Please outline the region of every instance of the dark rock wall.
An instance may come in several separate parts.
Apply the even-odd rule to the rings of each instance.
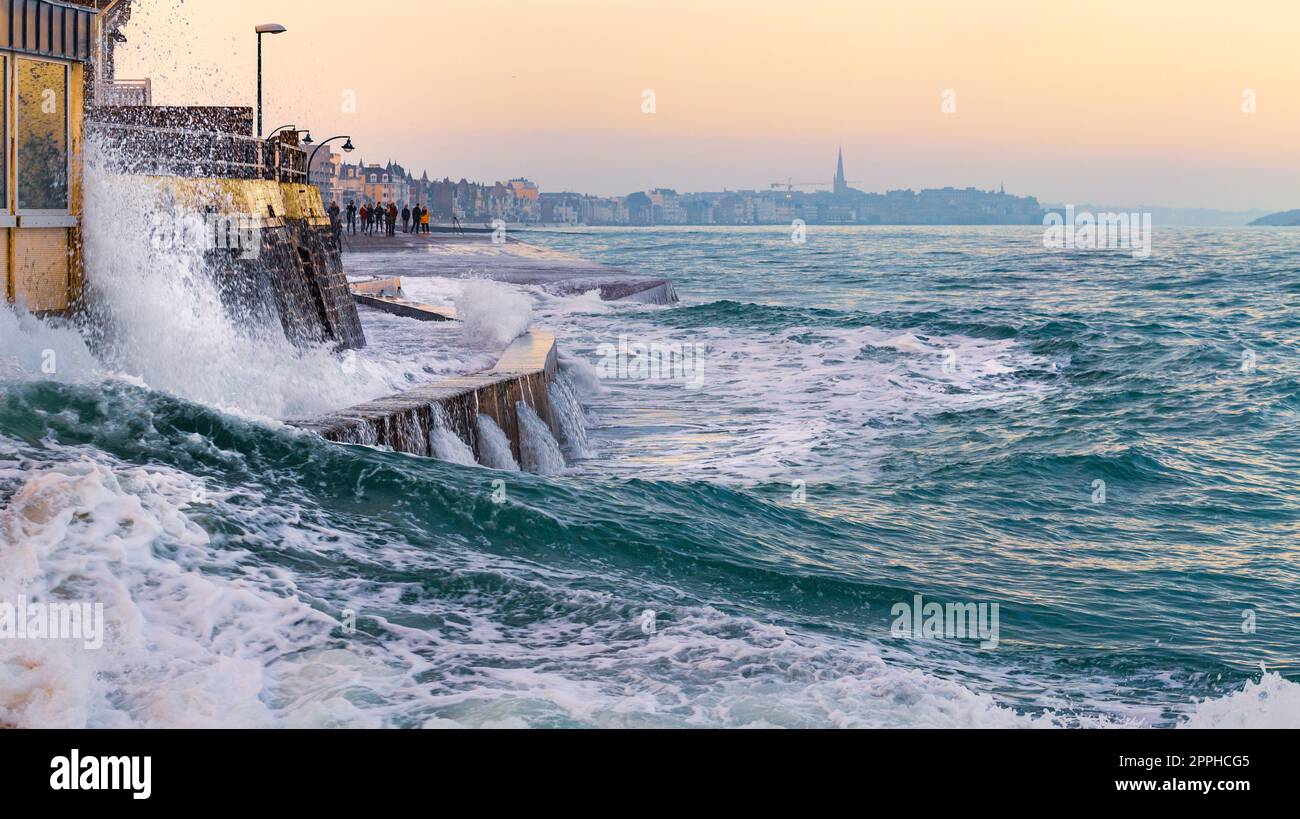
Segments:
[[[291,220],[282,226],[261,228],[258,252],[249,259],[240,251],[222,250],[210,251],[208,256],[228,313],[239,318],[260,322],[278,320],[286,337],[294,344],[333,343],[340,349],[361,349],[366,342],[355,304],[349,292],[336,238],[329,226],[315,226],[300,220]]]

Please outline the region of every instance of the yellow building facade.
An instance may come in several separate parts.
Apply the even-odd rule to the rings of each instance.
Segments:
[[[3,74],[3,113],[0,124],[3,135],[3,172],[0,176],[0,270],[6,301],[37,313],[59,313],[72,307],[81,288],[82,268],[79,254],[82,207],[82,175],[86,74],[96,40],[96,10],[90,6],[53,0],[6,0],[0,3],[0,70]]]

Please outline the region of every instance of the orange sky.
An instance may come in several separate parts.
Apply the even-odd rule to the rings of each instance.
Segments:
[[[434,175],[490,180],[526,174],[547,190],[567,189],[609,194],[660,186],[689,190],[764,187],[777,180],[829,181],[842,142],[849,178],[862,190],[945,185],[993,187],[1005,179],[1008,190],[1055,201],[1274,209],[1300,207],[1300,1],[1086,0],[1053,4],[1012,0],[785,0],[499,0],[493,3],[336,0],[138,0],[119,68],[121,77],[152,76],[158,103],[253,104],[255,97],[256,22],[281,22],[290,32],[266,39],[266,129],[294,121],[319,137],[349,132],[367,161],[394,159]],[[656,113],[641,113],[644,89],[655,91]],[[1244,90],[1254,90],[1258,113],[1242,113]],[[940,110],[944,91],[955,91],[956,113]],[[342,110],[347,93],[355,91],[356,113]]]

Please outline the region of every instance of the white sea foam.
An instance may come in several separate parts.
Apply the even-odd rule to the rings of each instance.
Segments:
[[[0,472],[22,471],[22,483],[0,513],[0,599],[56,600],[73,599],[103,603],[107,628],[104,647],[93,651],[72,640],[0,640],[0,723],[24,727],[182,727],[377,724],[349,703],[342,694],[366,673],[360,659],[329,644],[328,634],[338,623],[297,599],[291,579],[236,565],[241,553],[219,549],[188,514],[201,487],[192,478],[168,469],[117,467],[86,461],[46,468],[0,461]],[[297,703],[289,710],[276,703]]]
[[[567,352],[566,368],[593,420],[592,439],[601,446],[601,462],[586,466],[669,480],[717,480],[741,484],[786,479],[795,474],[806,480],[873,480],[875,456],[885,451],[885,436],[922,428],[926,419],[941,413],[984,409],[1033,398],[1050,389],[1043,381],[1023,378],[1026,373],[1049,370],[1052,365],[1011,339],[983,339],[958,335],[936,336],[870,327],[798,326],[773,330],[743,326],[680,331],[661,321],[662,307],[622,308],[606,316],[572,312],[565,301],[535,294],[537,322],[556,329]],[[614,343],[620,335],[645,344],[704,344],[698,388],[685,389],[683,383],[597,380],[593,366],[600,343]],[[844,459],[843,450],[859,452],[861,457]]]
[[[357,726],[499,727],[509,725],[812,727],[1038,727],[1143,724],[1106,716],[1107,702],[1098,700],[1099,717],[1049,710],[1038,716],[1022,714],[949,674],[937,675],[887,656],[874,642],[807,633],[698,605],[659,605],[652,634],[643,629],[645,602],[587,588],[578,573],[460,548],[430,549],[295,524],[251,486],[228,491],[169,468],[112,463],[90,450],[47,450],[63,462],[36,464],[0,438],[0,599],[79,599],[103,602],[109,630],[102,650],[87,650],[78,642],[0,640],[0,724],[22,727]],[[1194,705],[1180,723],[1191,727],[1298,727],[1300,686],[1269,673],[1238,692]],[[275,567],[256,552],[289,549],[301,557],[374,563],[448,581],[445,591],[429,595],[418,582],[376,584],[344,572],[291,573]],[[251,552],[214,541],[195,520],[199,514],[237,521],[258,544]],[[358,610],[383,639],[337,638],[341,620],[327,611]],[[545,617],[520,622],[518,602],[554,596],[565,604]],[[619,595],[657,595],[655,583],[630,581]],[[456,624],[437,628],[410,625],[411,618]],[[500,592],[482,595],[484,577]]]
[[[1288,680],[1275,672],[1264,672],[1258,681],[1248,680],[1240,691],[1218,698],[1199,701],[1194,710],[1179,727],[1192,728],[1300,728],[1300,684]]]

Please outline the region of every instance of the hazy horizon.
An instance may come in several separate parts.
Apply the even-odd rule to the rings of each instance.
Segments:
[[[1159,207],[1278,211],[1300,207],[1300,168],[1290,155],[1300,124],[1300,95],[1292,50],[1300,9],[1275,1],[1226,12],[1218,4],[1158,2],[1138,10],[1109,0],[1084,8],[1048,8],[1025,2],[982,3],[978,9],[942,2],[812,3],[800,5],[722,0],[701,8],[683,2],[603,4],[578,0],[514,7],[400,6],[378,12],[335,0],[227,0],[221,3],[140,0],[119,55],[119,77],[152,77],[156,104],[255,105],[256,23],[280,22],[290,31],[266,39],[266,130],[288,123],[311,128],[317,139],[348,132],[359,147],[350,160],[397,161],[418,173],[486,181],[527,175],[545,190],[617,195],[653,187],[693,190],[762,189],[786,180],[829,185],[841,145],[851,186],[867,191],[944,186],[998,188],[1050,202],[1135,202]],[[655,113],[642,113],[646,89],[655,93]],[[1243,94],[1252,91],[1256,113],[1243,113]]]

